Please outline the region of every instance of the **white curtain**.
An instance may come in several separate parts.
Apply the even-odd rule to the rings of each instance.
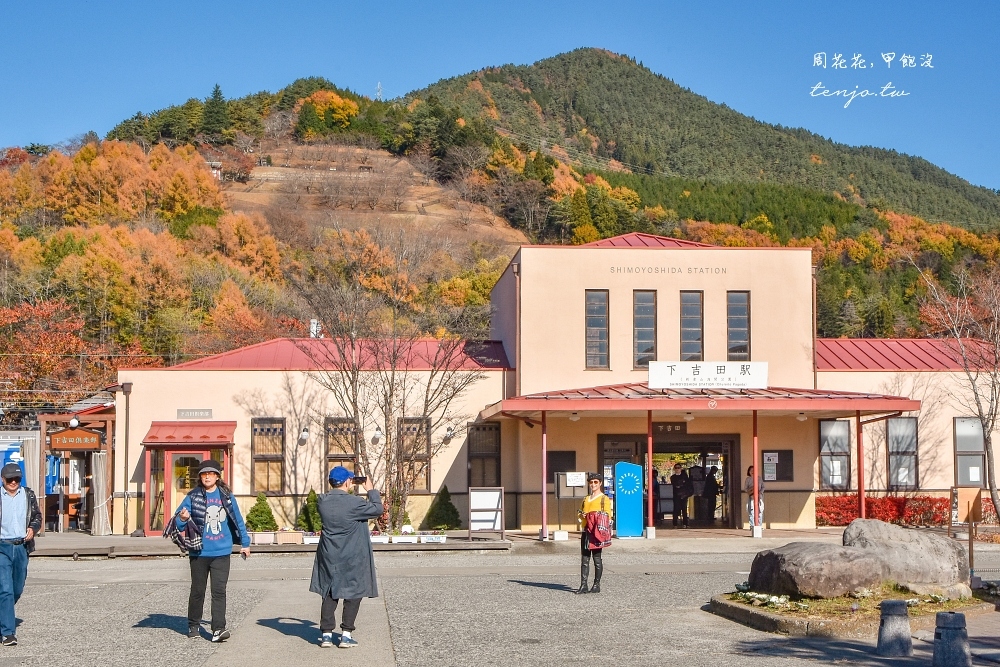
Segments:
[[[45,490],[44,477],[40,475],[39,466],[40,453],[39,448],[38,433],[29,436],[25,436],[22,440],[22,452],[25,477],[25,484],[34,490],[41,506],[45,507],[43,502]]]
[[[91,463],[93,486],[94,505],[91,522],[91,534],[97,536],[111,535],[111,529],[109,515],[109,505],[112,496],[109,492],[107,476],[107,452],[93,452],[91,456]]]

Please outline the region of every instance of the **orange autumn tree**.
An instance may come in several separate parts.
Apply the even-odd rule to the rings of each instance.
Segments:
[[[159,143],[147,155],[138,145],[115,141],[87,144],[71,158],[55,150],[34,163],[26,162],[13,169],[0,169],[0,220],[15,220],[23,214],[37,210],[56,212],[63,222],[88,225],[104,221],[129,220],[153,213],[168,219],[190,211],[196,207],[216,208],[222,205],[221,193],[204,160],[192,146],[185,146],[172,150]]]

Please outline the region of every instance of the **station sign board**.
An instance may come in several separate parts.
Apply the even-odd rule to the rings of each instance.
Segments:
[[[768,387],[768,362],[721,361],[701,361],[691,362],[669,361],[650,361],[649,367],[648,385],[650,389],[763,389]]]

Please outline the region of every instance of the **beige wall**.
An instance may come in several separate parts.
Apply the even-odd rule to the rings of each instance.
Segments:
[[[726,360],[726,290],[747,290],[751,292],[751,359],[769,362],[769,378],[771,386],[812,387],[812,320],[811,255],[809,249],[767,248],[739,248],[682,249],[553,247],[523,247],[515,261],[519,263],[521,278],[521,323],[520,394],[647,380],[647,370],[632,370],[632,293],[634,289],[657,290],[657,341],[659,361],[679,359],[679,291],[704,290],[705,360]],[[587,289],[609,289],[610,370],[585,370],[585,293]],[[493,294],[494,336],[510,337],[516,313],[511,302],[512,266],[508,268]],[[505,348],[513,346],[504,338]]]
[[[286,494],[307,494],[310,489],[325,492],[323,418],[342,414],[327,391],[302,372],[145,369],[119,371],[119,382],[131,382],[129,459],[127,467],[131,493],[143,488],[145,472],[144,451],[140,443],[154,421],[177,421],[177,409],[212,408],[212,421],[237,421],[232,455],[233,488],[245,512],[252,502],[250,428],[252,417],[286,417]],[[431,473],[432,492],[447,482],[450,490],[461,492],[467,487],[464,426],[475,419],[482,407],[502,399],[503,371],[490,371],[451,406],[449,415],[458,433],[432,460]],[[124,399],[119,394],[115,452],[116,460],[115,490],[118,494],[124,490],[122,474],[124,451]],[[292,499],[271,498],[279,525],[293,525],[297,505]],[[418,522],[429,503],[415,498],[411,518]],[[307,422],[310,427],[310,438],[304,447],[296,446],[297,435]],[[120,500],[115,511],[115,533],[121,533],[122,515]],[[442,442],[445,425],[431,436],[435,443]],[[135,527],[135,510],[130,510],[130,529]],[[370,439],[375,430],[373,424],[365,436]]]
[[[492,312],[490,338],[502,342],[510,367],[516,367],[517,361],[516,351],[517,323],[517,277],[511,267],[511,265],[520,263],[520,250],[513,258],[507,268],[491,291],[491,308]]]
[[[820,388],[879,393],[906,396],[921,401],[921,410],[917,413],[909,413],[904,416],[916,416],[918,420],[918,457],[919,485],[922,492],[943,492],[955,485],[953,420],[957,417],[974,417],[975,413],[963,406],[964,398],[970,395],[962,374],[943,372],[853,372],[820,372],[817,377]],[[887,459],[885,426],[883,422],[864,426],[864,442],[866,466],[866,488],[885,491]],[[855,456],[852,460],[853,485],[857,485],[857,462]],[[856,430],[852,419],[852,442],[856,447]]]

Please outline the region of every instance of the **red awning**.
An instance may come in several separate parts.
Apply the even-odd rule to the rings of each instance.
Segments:
[[[185,445],[229,445],[233,443],[237,421],[154,421],[142,441],[144,446]]]
[[[579,412],[602,412],[606,415],[650,410],[661,413],[709,415],[723,413],[727,415],[758,413],[775,415],[804,413],[811,417],[832,418],[860,414],[869,415],[920,410],[920,401],[902,397],[868,393],[824,390],[781,388],[753,389],[685,389],[663,390],[651,389],[643,382],[581,389],[554,391],[513,397],[491,405],[480,413],[480,419],[493,419],[503,416],[530,417],[542,411]]]

